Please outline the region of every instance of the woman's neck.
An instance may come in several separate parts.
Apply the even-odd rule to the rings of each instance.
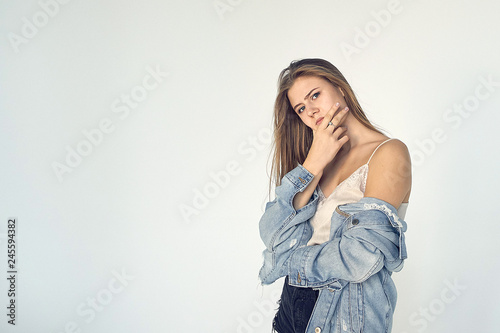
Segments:
[[[352,157],[356,160],[355,156],[359,154],[363,155],[366,144],[368,144],[379,141],[384,140],[386,136],[368,128],[351,115],[348,115],[347,119],[340,126],[348,128],[344,132],[341,137],[347,135],[349,139],[340,149],[335,157],[332,161],[329,167],[333,167],[333,165],[351,158]]]
[[[349,114],[341,126],[346,127],[347,129],[344,134],[348,136],[349,140],[343,145],[339,153],[344,154],[354,151],[357,147],[365,144],[383,139],[386,136],[382,134],[368,128],[356,119],[353,115]]]

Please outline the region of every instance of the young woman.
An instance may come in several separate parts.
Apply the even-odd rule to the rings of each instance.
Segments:
[[[273,322],[273,330],[280,333],[307,332],[390,332],[396,299],[396,290],[391,278],[392,271],[400,270],[406,257],[403,233],[406,229],[405,214],[411,190],[411,162],[407,146],[398,139],[390,138],[374,127],[367,118],[347,81],[335,66],[323,59],[304,59],[292,63],[280,73],[274,116],[274,152],[271,181],[276,184],[276,198],[267,204],[265,212],[260,222],[260,231],[267,248],[264,252],[264,264],[259,275],[263,284],[271,283],[280,277],[286,276],[278,310]]]

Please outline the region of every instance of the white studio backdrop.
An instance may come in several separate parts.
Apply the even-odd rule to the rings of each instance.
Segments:
[[[0,282],[0,332],[241,332],[269,332],[283,280],[262,288],[257,279],[263,247],[257,225],[267,200],[268,164],[273,105],[278,73],[296,58],[323,57],[337,66],[350,82],[370,120],[407,144],[412,157],[413,188],[406,217],[408,257],[403,270],[393,275],[399,292],[392,332],[496,332],[500,323],[497,286],[500,224],[496,215],[500,160],[498,156],[500,90],[499,1],[378,0],[374,1],[265,1],[261,0],[133,1],[33,0],[27,1],[3,1],[0,5],[0,139],[1,168],[0,233]],[[16,218],[16,275],[12,282],[8,270],[9,218]],[[15,300],[15,326],[8,322],[12,320],[11,301]],[[8,295],[14,281],[15,296]]]

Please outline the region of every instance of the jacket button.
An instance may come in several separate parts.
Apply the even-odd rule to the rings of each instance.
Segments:
[[[355,218],[355,219],[352,220],[352,225],[357,225],[359,222],[359,220]]]
[[[303,178],[299,177],[299,179],[304,185],[306,182]]]
[[[315,333],[321,333],[321,328],[320,327],[316,327],[315,329]]]

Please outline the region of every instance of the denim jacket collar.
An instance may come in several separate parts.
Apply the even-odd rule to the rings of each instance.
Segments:
[[[399,259],[406,259],[407,255],[404,234],[407,230],[407,223],[398,216],[396,208],[386,201],[372,197],[363,197],[357,202],[339,205],[335,211],[340,214],[345,213],[349,215],[358,213],[363,210],[376,209],[385,213],[391,224],[397,231],[399,235]]]

